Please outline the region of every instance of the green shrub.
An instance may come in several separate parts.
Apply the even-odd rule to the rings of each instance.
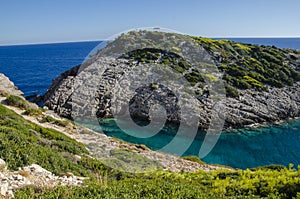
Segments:
[[[110,174],[102,174],[101,179],[94,179],[87,182],[87,187],[57,187],[53,189],[45,189],[29,187],[18,191],[15,198],[27,198],[33,195],[37,198],[191,198],[281,198],[288,198],[299,197],[300,189],[299,171],[284,169],[279,171],[275,170],[265,170],[257,169],[256,171],[246,170],[221,170],[205,172],[201,171],[190,173],[181,172],[179,173],[173,173],[165,171],[157,171],[152,173],[138,174],[132,174],[130,175],[122,173],[117,174],[116,178],[110,178]],[[92,168],[97,165],[87,163]],[[101,170],[101,165],[98,169]]]
[[[265,166],[262,166],[250,169],[254,171],[259,170],[274,170],[278,171],[285,170],[286,168],[285,166],[281,165],[269,165]]]
[[[8,97],[7,95],[6,102],[7,104],[11,106],[14,106],[19,108],[26,109],[28,107],[28,103],[22,98],[18,96],[13,95],[9,95]]]
[[[197,84],[197,83],[204,82],[205,82],[205,81],[200,72],[198,69],[193,69],[192,72],[185,74],[185,76],[184,76],[189,83],[193,86]]]
[[[195,156],[183,156],[185,157],[181,157],[186,160],[187,160],[201,164],[205,164],[206,163],[202,161],[199,157]]]
[[[24,113],[25,115],[34,116],[41,116],[42,115],[42,111],[40,109],[28,108]]]
[[[41,123],[46,123],[44,122],[51,123],[55,124],[59,126],[66,127],[69,123],[68,121],[64,120],[59,120],[55,119],[52,117],[48,115],[46,116],[44,116],[41,121]]]
[[[234,88],[230,86],[227,86],[225,87],[226,91],[226,96],[228,97],[235,98],[239,98],[239,92]]]
[[[56,119],[55,119],[52,117],[47,115],[43,117],[41,121],[43,123],[47,122],[50,123],[55,123]]]
[[[273,78],[269,78],[265,81],[270,85],[278,88],[281,88],[285,86],[283,83]]]
[[[150,85],[150,89],[153,90],[157,90],[158,89],[158,85],[154,83]]]
[[[258,89],[261,89],[262,88],[262,84],[257,80],[251,77],[246,75],[246,76],[243,77],[247,83],[248,83],[254,87]]]

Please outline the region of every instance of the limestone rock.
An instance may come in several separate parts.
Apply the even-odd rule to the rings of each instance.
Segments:
[[[0,159],[0,172],[5,172],[7,170],[7,166],[5,161],[2,159]]]
[[[57,78],[44,96],[45,105],[60,115],[69,118],[87,115],[94,115],[100,118],[112,117],[112,100],[116,93],[111,92],[114,88],[119,79],[117,71],[127,71],[129,67],[129,63],[123,60],[107,60],[100,60],[100,65],[104,69],[99,71],[98,79],[94,81],[91,79],[93,71],[83,71],[79,74],[75,73],[78,67],[73,68]],[[260,92],[253,90],[240,90],[240,99],[230,98],[223,99],[221,103],[226,110],[225,125],[223,129],[244,127],[248,125],[272,123],[280,121],[289,118],[300,117],[300,84],[295,82],[294,86],[287,86],[283,88],[275,88],[269,87],[267,91]],[[147,87],[141,87],[131,101],[130,109],[131,116],[138,118],[144,119],[149,117],[149,108],[159,100],[162,102],[167,111],[169,121],[176,122],[180,122],[180,108],[176,102],[176,99],[168,89],[160,88],[154,91]],[[211,110],[213,103],[212,99],[208,98],[198,99],[200,105],[193,105],[198,107],[202,110],[199,116],[199,127],[205,130],[209,127],[211,114]],[[76,85],[82,85],[85,77],[88,81],[80,89],[87,91],[94,92],[94,99],[87,99],[92,96],[88,92],[82,93],[81,98],[75,98],[76,89]],[[112,66],[111,70],[104,70],[107,65]],[[138,63],[137,67],[145,67]],[[126,95],[124,92],[117,95]]]
[[[30,186],[49,187],[47,188],[58,186],[58,185],[65,186],[79,186],[83,185],[83,181],[87,178],[75,176],[69,173],[67,176],[56,176],[50,172],[40,166],[36,164],[32,164],[32,165],[21,168],[17,171],[0,170],[0,198],[2,196],[7,198],[11,198],[14,196],[14,192],[25,187]],[[0,166],[4,161],[0,159]]]
[[[11,94],[9,95],[14,95],[18,96],[23,97],[23,92],[22,92],[19,90],[18,89],[14,84],[14,83],[9,80],[9,78],[4,75],[5,74],[0,73],[0,92],[2,93]]]

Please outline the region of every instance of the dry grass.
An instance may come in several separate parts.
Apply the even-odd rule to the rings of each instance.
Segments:
[[[18,174],[24,177],[28,178],[30,175],[31,174],[27,171],[22,170],[18,171]]]

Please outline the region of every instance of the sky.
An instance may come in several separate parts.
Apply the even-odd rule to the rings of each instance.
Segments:
[[[70,41],[99,40],[105,39],[115,34],[131,29],[143,27],[162,27],[172,29],[187,34],[206,37],[300,37],[300,0],[47,0],[0,0],[0,45],[32,43],[46,43]]]

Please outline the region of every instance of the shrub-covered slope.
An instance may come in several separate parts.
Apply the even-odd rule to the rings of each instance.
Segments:
[[[115,198],[137,199],[141,198],[192,199],[229,198],[300,198],[300,188],[299,171],[284,168],[280,170],[260,169],[253,171],[249,170],[241,171],[216,171],[207,173],[202,171],[194,173],[172,173],[161,171],[139,175],[134,175],[126,177],[122,176],[118,179],[108,179],[89,181],[87,187],[60,187],[50,190],[31,187],[20,191],[16,194],[16,198],[30,198],[34,196],[41,198],[104,198],[110,199]]]
[[[245,44],[226,40],[216,40],[198,37],[194,37],[195,41],[202,45],[211,54],[218,64],[220,71],[224,72],[224,80],[230,85],[240,89],[245,89],[254,88],[258,90],[265,90],[265,85],[281,88],[285,86],[292,86],[296,82],[300,81],[300,52],[292,49],[281,49],[274,46],[262,46],[249,44]]]
[[[197,37],[192,37],[193,39],[207,50],[214,60],[217,65],[219,70],[223,73],[223,78],[227,84],[238,89],[255,89],[260,91],[267,90],[266,86],[281,88],[285,86],[291,86],[296,82],[300,81],[300,52],[293,49],[281,49],[274,46],[264,46],[240,43],[227,40],[220,40]],[[154,63],[154,62],[170,66],[175,70],[182,73],[186,72],[185,78],[191,83],[192,87],[198,83],[204,84],[205,81],[200,72],[195,69],[190,73],[188,71],[192,66],[180,56],[175,53],[152,48],[145,48],[132,51],[122,58],[133,59],[140,62],[149,63]]]

